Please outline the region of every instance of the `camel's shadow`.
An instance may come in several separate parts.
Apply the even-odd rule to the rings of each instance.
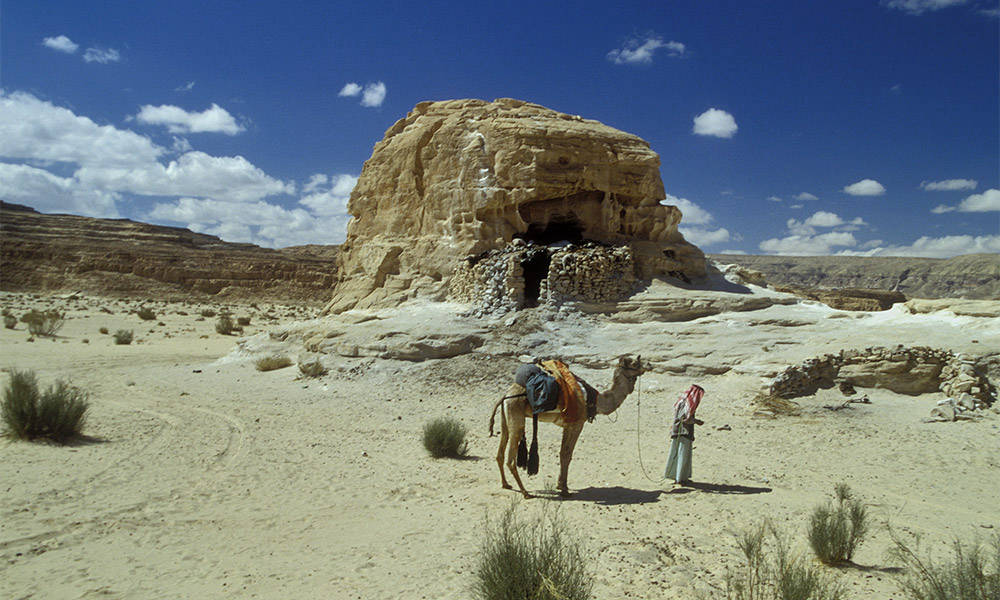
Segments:
[[[604,487],[603,488],[591,487],[576,491],[566,498],[555,493],[548,497],[559,500],[592,502],[599,505],[609,506],[643,504],[657,502],[663,490],[642,490],[626,488],[620,486]]]

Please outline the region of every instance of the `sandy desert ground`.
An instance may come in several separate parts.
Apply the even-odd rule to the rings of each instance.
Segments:
[[[451,306],[405,308],[348,330],[359,336],[433,326],[483,331],[491,341],[463,357],[418,362],[325,354],[328,376],[303,380],[295,367],[268,372],[254,370],[254,358],[279,349],[296,359],[303,351],[295,334],[276,342],[268,332],[309,328],[316,311],[290,307],[232,306],[234,316],[252,316],[243,340],[214,332],[215,319],[198,317],[203,305],[149,301],[159,318],[143,322],[134,313],[139,301],[0,294],[0,304],[20,314],[30,308],[57,307],[67,311],[67,322],[56,338],[30,341],[24,327],[0,331],[0,366],[36,370],[43,386],[61,377],[90,392],[89,439],[68,447],[0,440],[0,598],[468,598],[485,519],[513,503],[526,515],[556,508],[586,549],[596,598],[722,598],[726,571],[740,563],[731,532],[768,517],[794,536],[796,550],[805,552],[804,526],[813,507],[827,499],[836,483],[845,482],[869,505],[876,527],[850,567],[830,572],[846,584],[849,598],[900,598],[884,522],[942,549],[954,538],[985,538],[1000,529],[1000,415],[988,411],[977,421],[925,423],[941,393],[912,397],[877,389],[864,389],[872,403],[834,412],[823,408],[844,400],[835,388],[801,400],[802,415],[772,419],[753,417],[750,402],[770,373],[823,352],[875,345],[930,345],[978,355],[1000,349],[1000,318],[957,317],[951,314],[845,313],[808,303],[713,316],[682,323],[611,324],[594,317],[530,315],[487,323],[460,319]],[[540,425],[541,471],[526,484],[543,497],[528,501],[500,487],[495,457],[497,440],[486,435],[490,408],[511,379],[520,354],[564,356],[571,366],[601,390],[610,382],[611,370],[596,368],[630,352],[641,352],[658,366],[618,411],[585,427],[571,466],[569,500],[555,497],[559,430]],[[692,382],[707,388],[694,455],[694,486],[676,489],[659,477],[664,465],[672,402]],[[468,460],[430,459],[420,442],[422,426],[438,416],[453,416],[470,428]],[[135,330],[133,345],[117,346],[99,328]]]

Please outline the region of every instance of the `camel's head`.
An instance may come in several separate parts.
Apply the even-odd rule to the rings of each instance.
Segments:
[[[651,370],[652,366],[649,361],[643,362],[640,355],[633,359],[631,356],[622,356],[619,361],[618,366],[625,374],[631,377],[637,377],[650,370]]]

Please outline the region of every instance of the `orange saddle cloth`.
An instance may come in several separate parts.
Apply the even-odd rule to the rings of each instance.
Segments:
[[[542,368],[557,380],[560,391],[557,408],[561,413],[564,422],[573,423],[585,417],[587,413],[586,406],[586,397],[582,386],[571,372],[566,364],[557,360],[548,360],[541,363]]]

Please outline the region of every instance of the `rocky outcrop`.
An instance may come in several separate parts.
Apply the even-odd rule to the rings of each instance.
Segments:
[[[659,158],[642,139],[599,123],[518,100],[502,99],[494,101],[460,100],[421,103],[389,129],[364,167],[347,207],[353,216],[342,251],[339,278],[326,312],[336,314],[348,309],[391,305],[416,296],[444,299],[453,275],[467,258],[502,249],[516,239],[543,245],[565,240],[574,243],[593,242],[629,248],[635,277],[642,280],[675,272],[694,278],[705,274],[704,255],[676,230],[682,214],[676,207],[660,205],[665,196],[659,173]]]
[[[1000,254],[976,254],[944,259],[902,257],[792,256],[710,255],[718,263],[736,264],[762,272],[769,283],[777,286],[805,288],[811,291],[844,288],[891,290],[900,292],[908,298],[943,298],[1000,299]]]
[[[800,365],[788,367],[773,380],[769,390],[770,395],[782,398],[792,398],[814,394],[819,388],[828,389],[839,383],[868,388],[885,388],[901,394],[916,395],[940,391],[953,398],[959,399],[968,394],[974,404],[992,404],[996,392],[987,375],[988,366],[949,351],[924,347],[905,348],[901,346],[896,348],[872,347],[861,350],[844,350],[837,354],[829,354],[807,360]]]
[[[821,302],[833,308],[840,310],[862,311],[873,312],[887,310],[897,303],[906,302],[906,298],[902,293],[895,291],[872,289],[854,289],[850,288],[826,290],[822,289],[806,289],[790,287],[774,286],[775,291],[791,293],[804,298]]]
[[[0,224],[3,239],[0,245],[0,290],[9,291],[81,292],[109,296],[153,296],[162,298],[217,297],[229,299],[315,303],[327,301],[335,278],[337,246],[308,246],[278,250],[262,248],[251,244],[226,243],[214,236],[195,233],[185,229],[151,225],[125,220],[100,219],[69,215],[41,214],[27,207],[2,202],[0,206]]]

